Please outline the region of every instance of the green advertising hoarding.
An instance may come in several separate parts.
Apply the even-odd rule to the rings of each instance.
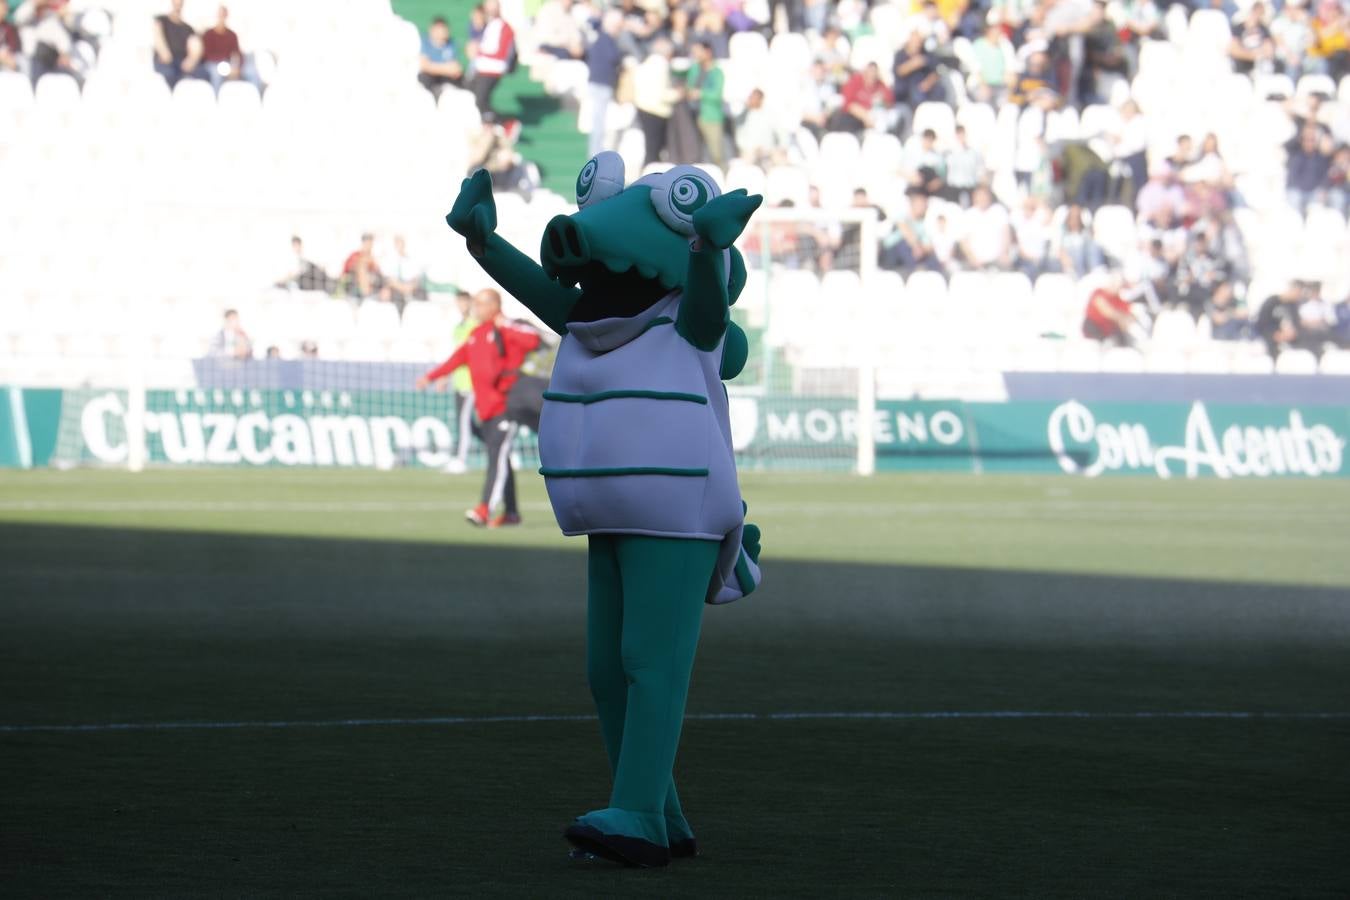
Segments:
[[[1131,474],[1163,478],[1325,477],[1347,475],[1344,450],[1350,433],[1350,410],[1343,407],[1185,403],[1087,403],[1059,402],[881,401],[872,423],[878,470],[1065,473],[1087,476]],[[142,421],[148,463],[166,465],[441,467],[450,461],[457,439],[453,396],[440,392],[238,390],[147,391]],[[0,421],[0,465],[123,464],[128,456],[127,424],[131,402],[125,390],[34,391],[9,388]],[[854,466],[859,426],[857,405],[845,398],[766,397],[738,393],[731,397],[732,438],[742,466],[752,469],[849,470]],[[519,447],[527,465],[536,463],[532,437]]]

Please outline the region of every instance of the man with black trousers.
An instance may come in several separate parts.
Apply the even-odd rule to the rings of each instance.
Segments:
[[[474,404],[487,454],[487,468],[480,504],[464,513],[468,522],[474,526],[494,528],[520,524],[520,519],[510,455],[519,424],[507,417],[508,395],[519,378],[519,370],[527,355],[539,347],[539,334],[523,324],[512,322],[502,314],[500,293],[488,287],[473,296],[474,318],[480,323],[446,361],[417,379],[418,390],[447,376],[464,364],[468,367],[473,389]],[[501,511],[493,518],[493,513],[500,505]]]

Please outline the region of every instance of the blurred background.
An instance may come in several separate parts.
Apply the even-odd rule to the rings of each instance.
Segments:
[[[641,2],[298,2],[166,3],[27,2],[6,11],[0,71],[1,156],[9,176],[0,220],[4,382],[17,388],[149,390],[152,411],[202,406],[201,389],[364,390],[362,405],[416,422],[418,410],[439,416],[436,400],[402,396],[418,372],[449,354],[460,313],[454,297],[489,285],[442,218],[466,173],[481,165],[492,171],[503,235],[534,256],[547,219],[573,208],[572,183],[582,162],[601,147],[621,152],[630,178],[674,163],[701,162],[725,185],[765,194],[765,210],[740,243],[752,271],[736,316],[751,338],[751,365],[735,384],[739,442],[747,460],[871,468],[875,441],[884,467],[903,442],[886,415],[857,439],[844,411],[866,424],[905,401],[1024,402],[1054,400],[1344,401],[1344,392],[1310,376],[1350,374],[1346,210],[1350,103],[1345,10],[1335,2],[1188,6],[1138,3]],[[50,396],[30,395],[27,448],[7,428],[9,464],[105,462],[73,424],[92,394],[71,393],[57,425]],[[433,459],[450,437],[429,425],[381,459]],[[817,428],[783,427],[771,443],[767,415],[804,417],[815,408]],[[981,416],[963,412],[962,466],[979,467],[966,433]],[[276,406],[262,394],[231,409]],[[153,433],[148,458],[166,459]]]

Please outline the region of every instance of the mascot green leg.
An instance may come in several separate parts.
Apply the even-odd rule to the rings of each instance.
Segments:
[[[662,846],[694,837],[678,801],[672,774],[709,580],[716,565],[719,544],[712,541],[624,535],[592,535],[589,540],[588,676],[614,778],[609,808],[584,814],[578,821],[605,834],[639,838]]]

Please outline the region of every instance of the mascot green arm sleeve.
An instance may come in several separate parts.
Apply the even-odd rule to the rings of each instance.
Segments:
[[[496,210],[492,195],[490,175],[480,168],[462,182],[461,189],[445,221],[452,229],[465,237],[469,251],[486,271],[501,287],[527,307],[551,329],[561,335],[566,333],[566,320],[579,295],[577,289],[564,286],[548,276],[540,266],[496,233]]]
[[[578,289],[565,287],[547,276],[540,266],[494,232],[486,238],[481,255],[474,254],[483,269],[505,290],[528,308],[549,328],[559,335],[567,334],[566,320],[581,293]]]
[[[708,351],[714,349],[725,334],[729,320],[728,265],[735,269],[730,258],[730,248],[762,201],[762,197],[748,195],[743,189],[710,199],[692,215],[693,229],[697,238],[697,247],[690,250],[685,287],[685,301],[681,306],[677,327],[679,333],[700,350]]]
[[[705,244],[702,248],[690,251],[685,296],[680,308],[676,326],[678,333],[701,351],[710,351],[716,348],[726,331],[729,321],[729,305],[722,251]]]

